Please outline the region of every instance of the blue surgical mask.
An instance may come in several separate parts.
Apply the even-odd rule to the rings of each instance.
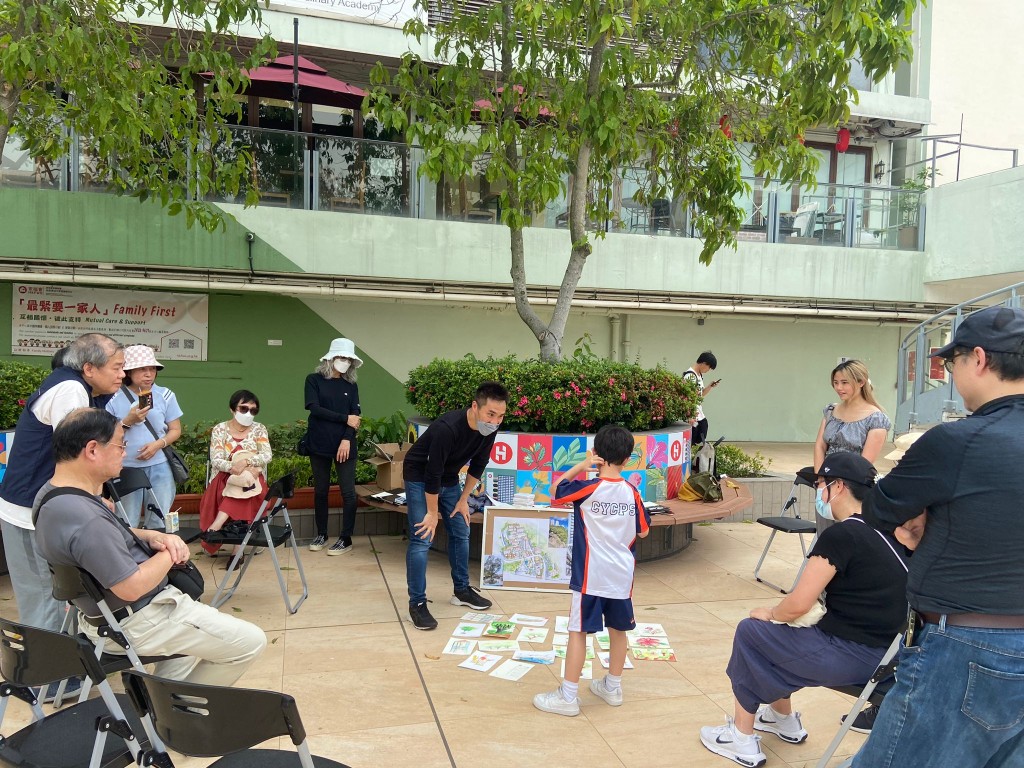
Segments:
[[[829,520],[834,520],[831,504],[823,500],[823,492],[825,489],[820,487],[816,489],[815,508],[818,514],[823,518]],[[829,487],[827,484],[825,488]]]

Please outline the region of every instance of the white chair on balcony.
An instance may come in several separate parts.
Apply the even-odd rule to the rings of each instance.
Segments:
[[[807,238],[813,237],[817,218],[818,202],[809,202],[801,205],[794,214],[792,226],[796,231],[795,236]]]

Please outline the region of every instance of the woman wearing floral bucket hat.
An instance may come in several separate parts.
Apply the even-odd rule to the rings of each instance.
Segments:
[[[326,547],[328,531],[328,501],[331,467],[336,465],[339,485],[343,500],[343,515],[340,537],[328,550],[328,555],[338,555],[351,551],[356,512],[355,473],[358,456],[356,434],[360,424],[360,410],[356,371],[363,363],[355,351],[354,342],[346,338],[333,339],[328,352],[322,356],[318,368],[306,377],[304,391],[305,408],[309,411],[307,439],[314,482],[314,496],[316,535],[309,547],[314,552]]]
[[[134,403],[140,403],[139,413],[152,427],[156,434],[143,425],[125,432],[126,452],[123,464],[127,467],[140,467],[146,472],[158,504],[164,513],[170,511],[176,491],[176,486],[163,448],[173,444],[181,435],[181,418],[183,413],[172,390],[155,383],[158,374],[164,367],[155,357],[153,349],[146,345],[125,346],[124,380],[120,389],[107,404],[106,409],[123,420]],[[132,527],[163,528],[165,523],[151,510],[142,515],[144,491],[139,491],[123,496],[123,504]]]

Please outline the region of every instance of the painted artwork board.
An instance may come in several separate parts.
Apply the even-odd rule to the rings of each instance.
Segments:
[[[539,509],[531,507],[490,507],[485,507],[481,559],[481,588],[527,591],[567,592],[571,573],[572,519],[573,511],[569,509]]]

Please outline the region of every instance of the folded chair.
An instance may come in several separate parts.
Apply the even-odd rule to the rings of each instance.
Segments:
[[[270,484],[262,504],[253,521],[241,531],[206,531],[202,537],[208,544],[235,545],[237,549],[209,605],[218,608],[231,598],[252,562],[252,557],[242,559],[246,547],[267,548],[273,562],[282,596],[288,612],[294,615],[308,596],[308,587],[287,508],[286,500],[294,495],[294,473],[289,473]],[[283,544],[290,548],[302,587],[301,596],[293,604],[288,593],[287,583],[275,549]]]
[[[32,707],[34,721],[16,732],[0,738],[0,764],[22,768],[115,768],[132,764],[145,746],[135,736],[145,731],[133,710],[127,717],[124,709],[132,710],[125,696],[115,696],[87,641],[83,638],[22,625],[0,618],[0,719],[0,725],[11,697],[19,699]],[[99,690],[100,698],[80,702],[44,717],[35,689],[64,678],[86,675]]]
[[[795,587],[806,565],[808,552],[813,547],[817,532],[815,520],[801,518],[799,513],[798,488],[804,486],[813,489],[813,468],[807,467],[798,472],[790,492],[779,516],[758,518],[757,522],[772,530],[754,570],[754,579],[787,595]],[[776,534],[780,532],[799,536],[803,559],[792,585],[787,589],[761,578],[759,572],[775,538]],[[803,538],[805,534],[813,535],[810,545],[806,546]],[[792,509],[793,515],[786,514]]]
[[[857,698],[849,713],[843,718],[841,726],[817,764],[815,768],[825,768],[852,726],[855,719],[866,703],[878,705],[895,682],[894,674],[897,664],[897,658],[904,636],[900,632],[893,640],[869,681],[863,686],[831,686],[832,689]],[[837,768],[849,768],[854,758],[850,757]]]
[[[114,505],[118,515],[126,522],[131,523],[123,504],[123,497],[138,491],[143,491],[144,506],[146,511],[140,520],[140,527],[148,527],[144,524],[154,518],[159,521],[159,528],[165,529],[167,512],[161,508],[154,493],[148,476],[142,468],[127,467],[122,469],[120,476],[105,483],[105,487]],[[178,528],[175,533],[188,544],[200,538],[202,531],[197,527]]]
[[[167,747],[190,757],[222,757],[210,764],[209,768],[346,768],[343,764],[326,758],[311,755],[303,725],[294,699],[286,694],[268,691],[205,685],[168,680],[136,671],[127,671],[122,674],[125,689],[136,712],[151,719],[157,735]],[[164,751],[154,748],[142,753],[140,765],[175,768],[170,756]],[[251,749],[255,745],[275,737],[289,737],[299,754],[283,750]]]

